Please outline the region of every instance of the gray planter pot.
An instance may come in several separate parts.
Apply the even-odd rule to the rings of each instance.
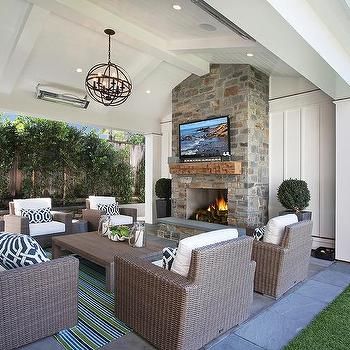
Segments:
[[[171,215],[171,200],[169,199],[157,199],[156,202],[156,204],[157,218],[170,217]]]
[[[279,216],[290,214],[296,214],[298,218],[298,221],[302,221],[311,220],[312,216],[312,212],[310,211],[305,211],[295,212],[291,210],[287,210],[279,212]]]

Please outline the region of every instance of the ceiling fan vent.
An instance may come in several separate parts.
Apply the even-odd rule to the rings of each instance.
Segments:
[[[257,41],[256,40],[243,30],[212,7],[203,0],[193,0],[191,1],[195,4],[214,18],[227,27],[244,39],[253,41]]]

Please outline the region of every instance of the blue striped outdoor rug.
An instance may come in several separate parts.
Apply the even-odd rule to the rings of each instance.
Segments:
[[[66,350],[83,350],[98,349],[113,340],[125,335],[131,331],[128,327],[114,316],[114,295],[105,291],[105,277],[102,271],[98,271],[98,267],[94,268],[89,262],[80,259],[79,278],[79,292],[78,315],[78,323],[75,327],[64,330],[53,336]]]

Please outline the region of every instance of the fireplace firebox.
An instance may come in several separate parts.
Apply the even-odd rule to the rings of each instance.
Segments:
[[[187,193],[186,218],[189,219],[214,223],[228,225],[228,214],[227,189],[215,189],[193,188],[187,188]]]

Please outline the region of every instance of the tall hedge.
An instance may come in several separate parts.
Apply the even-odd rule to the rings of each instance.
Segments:
[[[10,196],[7,192],[8,184],[8,172],[17,164],[18,169],[22,174],[22,188],[21,193],[16,193],[16,197],[25,198],[44,195],[53,197],[57,204],[66,204],[76,198],[83,198],[89,195],[95,194],[116,196],[120,202],[129,202],[131,198],[133,178],[131,166],[123,151],[115,149],[108,141],[102,139],[94,132],[87,133],[66,123],[35,118],[25,117],[18,117],[14,122],[4,121],[0,123],[0,194],[2,198]]]

